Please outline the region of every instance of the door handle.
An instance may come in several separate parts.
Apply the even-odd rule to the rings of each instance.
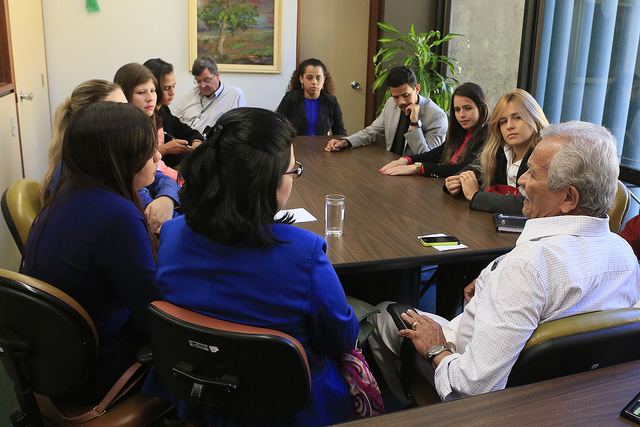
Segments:
[[[25,100],[32,101],[34,98],[34,96],[32,92],[24,93],[21,91],[19,95],[19,97],[21,101]]]
[[[360,89],[361,86],[360,86],[359,82],[355,81],[352,81],[350,84],[352,88],[352,89],[356,90]]]

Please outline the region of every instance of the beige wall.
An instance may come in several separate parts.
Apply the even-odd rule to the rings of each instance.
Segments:
[[[160,57],[174,65],[177,83],[176,99],[193,86],[193,79],[189,71],[188,26],[188,0],[116,0],[100,1],[101,12],[86,13],[84,1],[72,0],[43,0],[45,31],[52,111],[80,82],[93,78],[101,78],[111,80],[119,67],[127,62],[143,62],[150,58]],[[282,0],[282,74],[221,73],[221,80],[244,89],[247,105],[275,109],[283,94],[291,71],[295,67],[297,18],[297,0]]]

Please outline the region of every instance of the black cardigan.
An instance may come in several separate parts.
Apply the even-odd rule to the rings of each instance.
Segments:
[[[327,93],[323,89],[320,93],[319,102],[318,122],[316,128],[316,135],[327,135],[330,129],[333,135],[346,135],[341,110],[336,97]],[[299,135],[303,134],[306,129],[308,124],[304,101],[303,89],[293,89],[286,93],[277,109],[277,111],[285,115],[295,127],[296,131]]]
[[[156,113],[160,116],[165,134],[165,142],[171,141],[173,139],[182,139],[188,141],[190,146],[194,139],[198,139],[204,141],[204,137],[200,133],[200,132],[181,122],[177,117],[173,116],[168,106],[164,105],[160,107]],[[162,159],[168,166],[173,167],[177,166],[189,153],[182,153],[180,154],[168,154],[163,156]]]

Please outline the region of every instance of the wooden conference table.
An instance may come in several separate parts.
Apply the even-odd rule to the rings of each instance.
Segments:
[[[420,266],[475,261],[488,261],[512,249],[518,234],[496,232],[489,213],[470,210],[467,201],[461,197],[453,197],[443,192],[444,178],[427,178],[411,176],[387,176],[378,172],[379,168],[398,156],[377,145],[334,152],[323,151],[329,137],[297,137],[294,143],[296,159],[304,165],[303,177],[295,181],[286,209],[304,208],[319,220],[296,225],[324,236],[324,200],[326,194],[338,193],[346,196],[346,209],[343,235],[338,237],[327,236],[328,258],[345,284],[345,278],[361,278],[362,273],[373,275],[365,280],[370,283],[373,277],[390,288],[403,281],[404,294],[396,295],[381,294],[370,299],[372,288],[350,294],[374,303],[381,299],[393,297],[413,304],[417,303]],[[436,249],[422,246],[416,236],[433,233],[443,233],[457,236],[468,249],[440,252]]]
[[[640,360],[518,387],[511,388],[468,398],[392,413],[378,417],[365,419],[345,424],[351,426],[378,426],[382,427],[438,425],[457,426],[496,426],[587,426],[637,425],[619,416],[620,411],[629,403],[640,390]]]

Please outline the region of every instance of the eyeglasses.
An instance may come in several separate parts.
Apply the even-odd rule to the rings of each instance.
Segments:
[[[295,179],[299,178],[302,174],[304,170],[304,168],[302,164],[298,161],[296,161],[297,168],[291,171],[285,172],[284,175],[290,174],[293,175],[293,179]]]
[[[194,84],[197,86],[205,85],[209,85],[212,81],[214,77],[214,76],[212,77],[208,77],[201,80],[195,79],[194,80]]]

